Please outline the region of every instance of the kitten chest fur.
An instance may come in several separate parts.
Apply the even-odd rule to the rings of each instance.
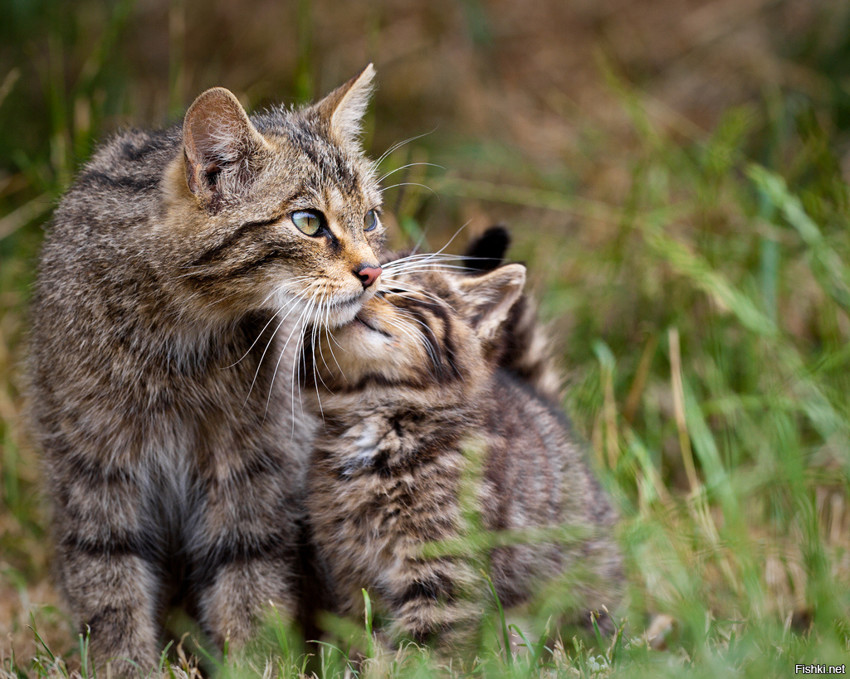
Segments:
[[[360,588],[364,586],[385,605],[418,606],[419,592],[409,592],[410,582],[433,583],[436,597],[443,586],[445,596],[454,596],[474,579],[465,564],[452,564],[440,559],[422,560],[422,544],[456,536],[464,529],[458,499],[468,462],[465,456],[468,428],[479,419],[476,408],[436,407],[425,417],[410,405],[387,403],[358,403],[335,394],[331,411],[325,410],[324,429],[318,434],[308,475],[308,507],[312,530],[316,533],[320,562],[335,589],[334,608],[342,613],[359,614],[363,605]]]

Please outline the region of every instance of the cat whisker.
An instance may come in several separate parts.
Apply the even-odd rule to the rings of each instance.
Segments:
[[[287,319],[297,306],[293,306],[293,308],[287,311],[276,327],[268,341],[259,360],[247,395],[243,404],[243,408],[245,407],[252,392],[261,368],[265,357],[276,335]]]
[[[377,178],[378,183],[383,181],[390,176],[395,173],[408,168],[416,166],[426,166],[435,167],[440,169],[445,170],[446,168],[440,165],[434,163],[426,162],[412,162],[399,167],[391,171],[386,173],[378,179]]]
[[[443,254],[445,251],[457,237],[471,222],[470,219],[458,228],[449,240],[438,250],[432,254],[438,255]]]
[[[396,184],[381,188],[379,193],[383,193],[391,189],[403,186],[417,186],[425,189],[431,192],[435,196],[439,198],[439,194],[429,186],[420,183],[414,182],[401,182]]]
[[[408,284],[407,281],[400,281],[393,278],[389,277],[386,282],[390,286],[385,290],[406,299],[417,299],[417,295],[438,304],[444,304],[453,309],[453,306],[446,301],[430,293],[419,287]]]
[[[300,350],[296,355],[291,374],[291,390],[295,384],[301,384],[301,365],[305,363],[304,352],[308,349],[312,355],[313,378],[321,417],[324,422],[324,415],[318,388],[318,381],[322,380],[322,385],[327,389],[320,372],[317,372],[315,353],[318,344],[321,357],[324,363],[324,357],[321,350],[321,346],[317,340],[317,336],[322,327],[327,328],[330,313],[332,306],[327,296],[328,281],[320,280],[314,285],[315,291],[311,296],[311,301],[318,302],[318,308],[309,314],[313,319],[305,318],[305,332],[302,333]],[[310,347],[306,346],[306,323],[310,323]],[[299,404],[303,414],[303,400],[301,392],[299,392]],[[294,396],[293,398],[293,415],[294,413]]]
[[[412,253],[386,262],[387,266],[394,264],[411,260],[426,259],[443,258],[455,260],[456,259],[463,259],[463,256],[444,253]]]
[[[326,336],[329,334],[327,329],[330,309],[329,305],[326,311],[324,321],[318,333],[318,339],[314,339],[314,345],[313,350],[315,355],[315,347],[318,346],[320,356],[323,364],[330,373],[331,371],[324,356],[321,338],[321,330],[325,331]],[[328,388],[321,376],[321,372],[319,372],[319,377],[321,380],[324,387]],[[314,383],[315,381],[315,356],[314,357]]]
[[[325,329],[325,333],[328,340],[328,347],[332,357],[337,367],[339,373],[342,377],[345,382],[348,382],[347,378],[344,373],[335,355],[331,342],[336,343],[339,348],[342,349],[335,337],[331,334],[330,330],[326,325]]]
[[[457,260],[454,258],[446,258],[442,259],[432,258],[423,258],[421,259],[414,259],[390,263],[383,266],[384,271],[395,273],[407,271],[410,267],[415,266],[420,268],[437,267],[463,267],[468,270],[473,270],[464,265],[455,263]]]
[[[444,253],[441,251],[430,253],[412,253],[386,262],[383,266],[388,266],[400,262],[405,262],[409,260],[428,259],[478,261],[491,261],[495,259],[494,257],[487,257],[468,255],[467,254],[459,255],[448,253]]]
[[[257,337],[239,359],[233,363],[220,369],[229,369],[234,367],[247,357],[247,356],[261,338],[271,323],[281,312],[286,310],[293,306],[298,301],[295,299],[289,301],[286,306],[279,308],[269,319],[259,333]],[[272,295],[269,295],[266,300],[270,297]]]
[[[321,371],[317,370],[316,363],[316,348],[318,344],[319,353],[324,363],[324,358],[320,343],[318,343],[316,337],[319,326],[314,323],[311,329],[311,345],[313,382],[320,414],[323,424],[324,422],[324,413],[322,407],[318,381],[321,380],[323,385],[327,390],[327,386],[321,376]],[[325,306],[324,320],[323,323],[326,327],[330,306],[320,300],[319,309],[319,315],[322,315],[322,307]],[[300,380],[300,367],[299,369],[299,382]]]
[[[378,166],[392,153],[399,148],[407,144],[432,134],[437,129],[436,127],[429,131],[403,140],[395,143],[380,155],[377,160],[374,161],[373,165]]]
[[[252,391],[267,352],[278,332],[284,323],[291,314],[298,306],[298,302],[309,305],[302,308],[301,313],[293,328],[293,332],[298,329],[300,323],[306,312],[308,312],[310,299],[305,300],[299,296],[292,296],[292,302],[287,306],[291,306],[273,332],[261,356],[250,388],[246,399],[246,403]],[[293,333],[290,333],[286,343],[281,351],[281,358],[285,350]],[[270,398],[274,380],[274,374],[269,389],[269,398]],[[294,423],[294,407],[292,413]],[[276,375],[277,366],[276,364],[275,375]],[[278,365],[280,360],[279,356]]]
[[[395,268],[390,268],[390,273],[407,273],[413,271],[426,271],[431,270],[437,272],[450,272],[468,273],[478,270],[462,265],[450,264],[425,261],[407,263]]]
[[[443,247],[434,254],[442,254],[445,250],[454,240],[459,233],[467,226],[471,223],[470,219],[461,226]],[[414,255],[418,250],[425,237],[424,231],[420,239],[417,243],[413,250]]]
[[[297,357],[302,345],[303,332],[306,325],[305,318],[309,318],[309,315],[315,305],[315,299],[311,298],[302,312],[289,335],[281,350],[272,375],[264,414],[264,418],[267,413],[273,391],[274,384],[281,361],[291,340],[294,335],[299,334],[299,338],[296,345],[295,354]],[[293,422],[294,420],[294,403],[293,401]],[[303,402],[301,406],[303,416]]]
[[[336,343],[338,347],[342,349],[335,337],[333,335],[327,323],[326,323],[323,328],[325,335],[327,346],[331,354],[333,360],[337,368],[337,372],[346,383],[348,380],[339,362],[336,357],[332,344],[332,343]],[[322,359],[329,372],[331,372],[330,368],[325,361],[323,354],[322,355]]]

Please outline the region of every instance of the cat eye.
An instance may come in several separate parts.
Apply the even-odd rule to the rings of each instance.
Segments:
[[[290,217],[293,223],[300,231],[309,236],[316,236],[322,231],[325,222],[324,217],[320,212],[310,211],[295,211]]]
[[[370,231],[374,230],[377,226],[379,222],[378,216],[376,210],[371,210],[366,213],[364,220],[364,231]]]

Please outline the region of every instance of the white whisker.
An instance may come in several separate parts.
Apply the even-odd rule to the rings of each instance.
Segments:
[[[310,298],[289,335],[281,350],[273,372],[266,404],[266,410],[264,414],[268,412],[268,407],[270,403],[274,384],[280,363],[291,340],[294,335],[303,331],[304,327],[304,320],[309,314],[315,304],[315,299]],[[297,356],[301,346],[301,338],[297,342],[295,354]],[[294,402],[293,404],[293,423],[294,421]],[[292,394],[293,399],[295,394]]]
[[[292,307],[283,317],[272,333],[267,343],[259,360],[247,395],[243,404],[243,408],[250,397],[252,392],[267,352],[274,340],[277,333],[283,325],[289,316],[296,307]]]
[[[434,167],[445,170],[446,168],[440,165],[434,163],[426,162],[412,162],[399,167],[391,171],[386,173],[376,181],[379,183],[383,181],[390,176],[395,173],[408,168],[416,166],[427,166]]]
[[[420,183],[414,182],[400,182],[390,186],[381,188],[379,193],[382,193],[391,189],[403,186],[417,186],[425,189],[431,192],[435,196],[439,197],[439,194],[430,187],[426,185]]]
[[[436,127],[429,131],[416,136],[410,137],[404,140],[395,143],[385,151],[379,157],[373,164],[377,166],[392,153],[399,148],[411,142],[415,141],[433,133],[437,129]]]

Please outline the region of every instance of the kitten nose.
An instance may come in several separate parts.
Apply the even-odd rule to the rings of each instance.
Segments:
[[[362,283],[364,290],[374,283],[380,275],[382,271],[382,267],[375,265],[374,266],[368,265],[364,265],[357,269],[354,270],[355,275],[359,278]]]

